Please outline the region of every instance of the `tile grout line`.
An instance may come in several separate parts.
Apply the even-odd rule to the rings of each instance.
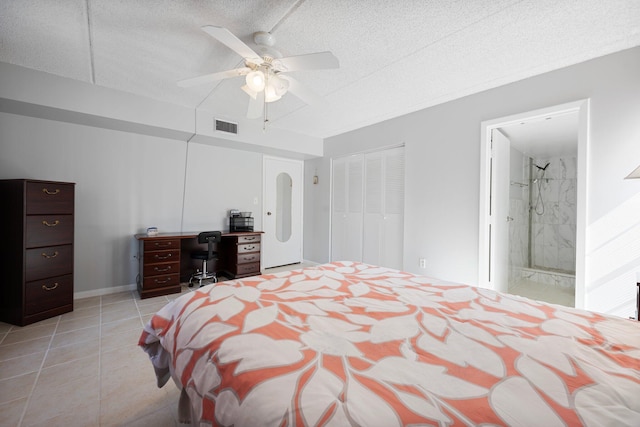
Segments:
[[[29,393],[19,421],[17,427],[21,427],[25,417],[34,392],[36,387],[38,383],[39,378],[52,344],[54,338],[61,321],[61,315],[59,315],[55,327],[44,355],[39,368],[37,372],[36,377]]]

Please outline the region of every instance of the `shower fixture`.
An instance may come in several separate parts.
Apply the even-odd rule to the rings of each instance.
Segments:
[[[536,167],[539,171],[539,176],[531,181],[537,185],[537,195],[535,205],[530,206],[533,211],[538,215],[543,215],[545,210],[544,203],[541,192],[542,181],[546,172],[546,170],[550,164],[548,161],[544,167],[543,167],[536,164],[531,161],[531,164]]]

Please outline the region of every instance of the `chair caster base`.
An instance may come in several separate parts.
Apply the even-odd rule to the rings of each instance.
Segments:
[[[202,275],[202,273],[195,272],[190,278],[188,283],[188,287],[193,287],[195,282],[193,281],[198,280],[199,285],[198,287],[200,288],[207,285],[205,284],[202,283],[207,280],[212,279],[212,283],[217,283],[218,281],[217,276],[215,275],[208,275],[204,277],[198,277],[198,275]]]

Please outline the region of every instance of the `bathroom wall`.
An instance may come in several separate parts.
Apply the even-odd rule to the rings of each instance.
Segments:
[[[549,269],[575,275],[576,231],[576,182],[577,172],[575,155],[549,158],[538,158],[533,160],[535,164],[543,166],[549,163],[542,179],[534,184],[533,179],[543,176],[541,171],[534,167],[532,171],[531,192],[531,201],[533,208],[531,217],[532,225],[532,240],[533,246],[531,267],[539,269]]]
[[[520,276],[522,269],[529,267],[529,193],[530,189],[529,174],[529,157],[511,146],[510,153],[510,192],[509,197],[510,201],[509,216],[511,219],[509,223],[509,283],[515,283]]]

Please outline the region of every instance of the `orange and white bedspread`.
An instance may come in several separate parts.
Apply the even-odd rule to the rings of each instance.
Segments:
[[[189,396],[194,425],[249,426],[380,426],[417,425],[462,426],[486,425],[535,426],[640,426],[640,323],[539,302],[469,286],[437,282],[420,276],[358,263],[344,262],[226,282],[186,293],[159,311],[145,328],[139,342],[151,356],[158,375],[170,374]]]

